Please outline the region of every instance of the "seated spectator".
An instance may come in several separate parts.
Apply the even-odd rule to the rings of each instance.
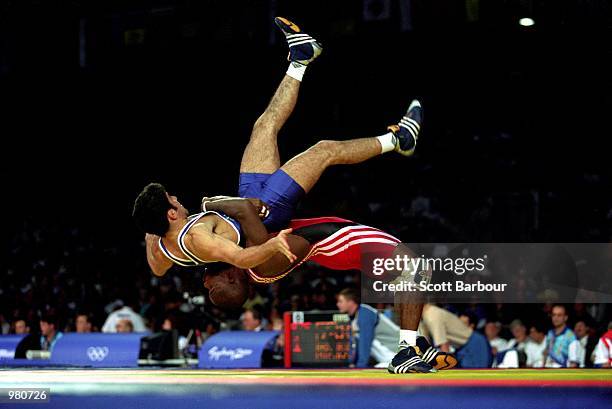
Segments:
[[[262,316],[261,312],[257,309],[247,309],[242,315],[241,320],[243,329],[247,331],[253,331],[257,332],[261,331],[265,328],[262,324]]]
[[[595,352],[595,357],[594,361],[595,365],[599,367],[608,368],[612,367],[612,322],[610,322],[608,326],[608,331],[601,336],[596,347]]]
[[[431,304],[426,304],[423,309],[423,313],[422,324],[420,328],[422,334],[427,336],[428,334],[434,346],[444,352],[452,352],[451,348],[455,348],[455,354],[462,368],[486,368],[491,366],[492,362],[491,348],[487,340],[484,336],[467,325],[455,315],[443,309]]]
[[[264,306],[268,302],[267,298],[263,297],[256,289],[256,287],[252,286],[249,289],[249,295],[243,306],[246,310]]]
[[[108,333],[117,332],[116,328],[119,321],[125,319],[130,321],[135,332],[146,332],[147,329],[141,316],[134,311],[129,305],[126,305],[121,308],[109,314],[102,328],[102,332]]]
[[[484,331],[491,348],[493,356],[496,356],[498,352],[501,352],[507,349],[507,342],[508,341],[498,336],[501,330],[501,322],[487,322]]]
[[[7,321],[2,313],[0,313],[0,334],[5,335],[3,334],[8,334],[10,331],[11,326],[9,322]]]
[[[379,314],[378,310],[366,304],[361,304],[359,293],[353,289],[348,288],[343,290],[338,294],[336,307],[342,312],[348,314],[351,320],[352,334],[351,344],[353,361],[352,364],[358,368],[364,368],[369,366],[369,362],[371,357],[385,368],[394,356],[399,336],[399,327],[383,314]]]
[[[570,343],[576,339],[572,330],[566,325],[568,318],[566,308],[562,305],[556,305],[552,307],[551,315],[551,319],[553,327],[547,334],[547,343],[545,367],[553,368],[566,367],[568,363],[569,347]]]
[[[274,307],[273,309],[272,307],[270,314],[270,319],[267,328],[269,330],[282,331],[284,327],[283,315],[282,315],[278,309],[278,308]]]
[[[75,329],[77,333],[90,333],[92,330],[91,318],[89,314],[83,313],[76,315],[75,324]]]
[[[161,330],[166,331],[170,331],[175,330],[179,333],[178,338],[178,342],[177,340],[179,350],[183,350],[187,345],[187,341],[188,341],[186,337],[180,334],[178,327],[177,318],[175,315],[167,315],[162,324]]]
[[[54,314],[47,314],[41,318],[40,323],[40,327],[41,335],[40,340],[41,350],[48,351],[52,352],[53,348],[56,343],[63,335],[63,333],[57,330],[58,326],[58,321]]]
[[[590,338],[589,334],[590,328],[587,324],[585,319],[581,319],[576,322],[574,328],[574,332],[577,339],[570,343],[568,353],[568,366],[576,368],[584,368],[588,366],[592,366],[592,362],[591,355],[593,351],[589,346],[593,342],[589,342]],[[587,351],[591,351],[590,352],[587,357]]]
[[[503,359],[497,367],[502,368],[532,367],[538,361],[542,361],[543,350],[546,346],[545,342],[538,344],[527,335],[527,330],[524,324],[520,320],[516,319],[510,323],[510,328],[513,338],[508,341]],[[542,331],[541,338],[545,338],[545,335]],[[514,350],[515,354],[511,354]]]
[[[527,366],[530,367],[539,368],[544,367],[545,357],[547,346],[547,342],[546,329],[542,323],[536,323],[530,327],[529,337],[533,343],[527,352],[526,350],[527,358]]]
[[[132,322],[128,319],[121,319],[116,323],[115,332],[118,333],[130,333],[134,332],[134,327]]]
[[[459,319],[467,326],[473,330],[477,329],[476,328],[477,321],[477,317],[473,314],[470,312],[464,312],[459,315]]]
[[[513,348],[519,350],[524,350],[526,344],[530,342],[527,334],[527,330],[525,326],[521,320],[515,318],[510,324],[510,330],[513,336],[513,338],[508,341],[506,346],[508,349]]]
[[[217,321],[210,321],[205,325],[205,330],[202,335],[202,340],[204,341],[213,335],[219,332],[220,330],[220,323]],[[284,337],[280,337],[278,338],[282,338]]]
[[[20,319],[18,319],[14,321],[13,325],[13,329],[14,333],[19,335],[24,334],[29,334],[30,332],[30,328],[25,321],[26,320]]]

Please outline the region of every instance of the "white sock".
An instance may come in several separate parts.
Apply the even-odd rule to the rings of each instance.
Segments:
[[[396,139],[392,132],[389,132],[385,134],[377,137],[377,138],[380,143],[382,147],[381,154],[392,151],[395,149],[395,139]]]
[[[301,82],[305,72],[307,66],[299,63],[293,62],[291,62],[286,73],[289,76]]]
[[[406,330],[400,329],[399,343],[400,347],[405,346],[416,346],[417,332],[418,331],[412,330]]]

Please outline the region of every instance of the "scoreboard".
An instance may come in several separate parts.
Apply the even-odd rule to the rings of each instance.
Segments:
[[[284,317],[285,341],[285,367],[345,367],[349,365],[351,358],[351,325],[349,315],[335,311],[322,311],[314,312],[294,311],[285,313]]]

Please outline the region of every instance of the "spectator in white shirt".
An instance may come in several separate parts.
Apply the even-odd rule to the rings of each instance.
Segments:
[[[102,328],[102,332],[109,333],[113,333],[118,332],[116,328],[119,321],[124,320],[128,320],[132,323],[133,331],[136,332],[146,332],[147,330],[142,317],[134,311],[131,307],[127,306],[123,306],[123,307],[109,314]]]
[[[594,362],[596,366],[607,368],[612,367],[612,322],[610,322],[608,326],[608,331],[601,336],[595,349],[595,358]]]
[[[533,342],[527,352],[526,350],[527,358],[527,366],[529,367],[540,368],[544,366],[545,357],[544,354],[547,348],[546,329],[542,323],[536,323],[530,327],[529,337]]]
[[[511,368],[526,367],[526,349],[531,342],[527,335],[527,330],[523,323],[517,319],[510,324],[510,329],[514,337],[510,340],[508,342],[506,346],[506,352],[503,357],[499,356],[497,357],[498,362],[497,367],[502,368]],[[501,357],[501,363],[499,361]]]
[[[498,352],[501,352],[507,349],[507,345],[508,341],[498,336],[501,330],[501,323],[497,322],[487,322],[484,331],[488,341],[491,346],[493,356],[496,356]]]
[[[522,321],[518,319],[511,321],[510,330],[513,336],[513,338],[509,340],[506,346],[508,350],[512,348],[519,350],[524,351],[526,344],[531,341],[528,337],[526,328]]]
[[[243,330],[250,331],[258,332],[264,330],[262,315],[259,309],[253,308],[255,309],[248,309],[242,314],[241,319]]]
[[[122,319],[117,322],[116,327],[116,332],[119,333],[129,333],[133,332],[133,326],[132,322],[128,319]]]
[[[576,322],[574,329],[574,333],[577,339],[570,343],[568,354],[568,367],[577,367],[582,368],[586,367],[587,362],[592,360],[590,357],[586,358],[587,348],[587,344],[589,340],[589,336],[590,328],[583,319]]]

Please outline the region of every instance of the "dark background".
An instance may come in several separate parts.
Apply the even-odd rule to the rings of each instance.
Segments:
[[[611,232],[610,138],[612,25],[609,2],[601,0],[480,1],[438,0],[389,1],[388,16],[383,1],[316,0],[284,1],[41,1],[22,0],[0,2],[0,115],[2,207],[7,244],[4,289],[26,284],[37,270],[44,281],[50,272],[62,268],[77,277],[105,277],[108,288],[121,288],[138,279],[147,281],[141,237],[130,218],[133,199],[146,183],[158,180],[195,212],[201,195],[236,194],[239,161],[254,121],[263,110],[286,69],[286,44],[272,24],[273,15],[287,16],[323,42],[326,51],[306,73],[297,109],[280,136],[281,155],[285,160],[319,140],[374,136],[399,119],[414,96],[423,100],[425,121],[416,156],[406,159],[392,153],[357,166],[329,170],[301,208],[300,215],[337,215],[381,227],[409,242],[518,241],[609,241]],[[520,27],[518,19],[529,16],[535,20],[535,27]],[[68,288],[62,277],[56,287]]]

